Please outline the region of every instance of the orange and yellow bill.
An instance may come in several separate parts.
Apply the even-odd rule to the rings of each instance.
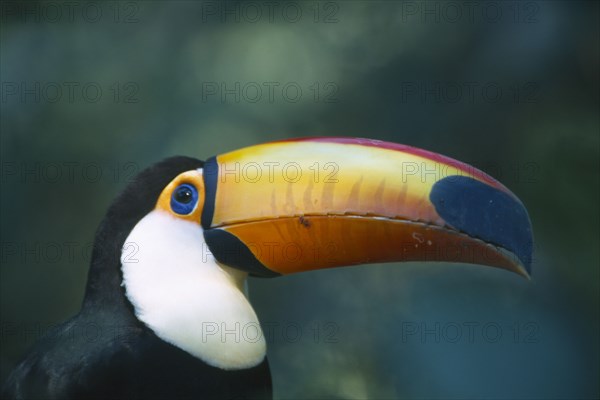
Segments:
[[[205,196],[201,217],[206,240],[214,255],[221,261],[262,277],[333,267],[370,263],[408,261],[443,261],[479,264],[502,268],[527,276],[531,262],[532,236],[528,213],[518,198],[499,182],[471,166],[437,154],[407,146],[366,139],[342,138],[306,138],[257,145],[214,157],[205,162],[203,173]]]

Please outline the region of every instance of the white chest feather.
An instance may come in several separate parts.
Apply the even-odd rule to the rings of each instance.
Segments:
[[[125,241],[125,250],[121,259],[126,295],[134,307],[136,316],[161,338],[213,366],[225,369],[242,369],[255,366],[263,360],[266,352],[266,344],[256,315],[243,292],[246,274],[218,263],[213,257],[204,241],[203,232],[199,225],[176,218],[162,211],[152,211],[138,223]]]

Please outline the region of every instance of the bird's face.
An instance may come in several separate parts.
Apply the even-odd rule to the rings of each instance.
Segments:
[[[136,225],[127,238],[121,258],[125,290],[139,318],[160,337],[214,366],[226,369],[248,368],[261,362],[265,353],[265,342],[255,313],[245,297],[243,287],[246,275],[275,276],[317,269],[378,262],[413,261],[451,261],[494,266],[528,276],[532,245],[531,225],[525,208],[515,195],[494,179],[466,164],[426,151],[395,144],[363,139],[314,138],[269,143],[246,148],[209,159],[202,168],[181,173],[167,185],[157,199],[155,208]]]

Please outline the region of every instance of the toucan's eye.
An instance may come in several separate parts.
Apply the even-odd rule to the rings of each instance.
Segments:
[[[171,207],[174,212],[178,214],[186,215],[191,213],[195,207],[198,200],[198,194],[197,189],[193,186],[189,184],[181,184],[174,190],[171,199]]]

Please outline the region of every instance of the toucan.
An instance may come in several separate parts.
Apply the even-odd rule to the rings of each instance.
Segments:
[[[40,340],[9,377],[3,388],[3,399],[247,399],[272,398],[272,382],[266,355],[266,343],[258,318],[246,295],[245,283],[248,276],[271,277],[340,266],[375,263],[414,261],[467,263],[498,267],[529,278],[533,248],[531,223],[524,204],[501,183],[469,165],[426,150],[377,140],[337,137],[309,137],[255,145],[201,161],[194,158],[179,156],[168,158],[142,171],[111,204],[96,233],[84,299],[79,313]],[[243,334],[221,334],[238,330]]]

